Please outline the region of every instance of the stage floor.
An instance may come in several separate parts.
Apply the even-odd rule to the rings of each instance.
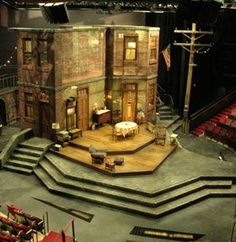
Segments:
[[[139,133],[134,136],[118,140],[113,140],[112,133],[112,128],[110,125],[106,125],[94,130],[83,131],[83,137],[72,140],[69,145],[60,149],[60,151],[53,151],[61,156],[72,160],[86,166],[110,175],[144,174],[152,173],[174,150],[177,146],[167,144],[163,146],[154,144],[155,139],[153,134],[146,130],[145,125],[141,126]],[[97,148],[102,148],[107,150],[107,158],[103,164],[96,164],[92,163],[91,154],[87,151],[90,144]],[[104,167],[106,162],[112,163],[116,157],[123,157],[124,161],[123,165],[117,165],[111,170]]]

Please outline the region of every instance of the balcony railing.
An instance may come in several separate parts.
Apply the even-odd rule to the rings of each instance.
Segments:
[[[7,88],[14,87],[18,86],[17,85],[17,77],[18,76],[14,75],[8,74],[10,75],[0,75],[0,90]]]

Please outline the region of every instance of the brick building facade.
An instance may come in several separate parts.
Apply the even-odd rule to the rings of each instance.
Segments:
[[[99,108],[103,108],[106,104],[113,113],[119,113],[122,120],[131,120],[135,121],[139,110],[144,112],[148,120],[154,118],[156,109],[155,98],[156,92],[158,57],[159,29],[147,27],[115,26],[83,26],[79,27],[68,27],[53,29],[17,29],[18,33],[17,49],[18,55],[19,108],[22,129],[32,127],[36,135],[52,138],[54,132],[51,127],[57,122],[60,130],[69,130],[75,128],[79,128],[83,130],[89,129],[93,123],[93,108],[95,104]]]
[[[146,120],[150,121],[155,118],[156,108],[156,93],[157,77],[159,42],[159,28],[144,27],[136,26],[113,26],[108,29],[107,34],[107,47],[106,51],[107,61],[106,65],[108,69],[106,73],[107,77],[106,87],[108,95],[111,99],[108,106],[113,111],[113,115],[120,115],[121,120],[126,120],[135,121],[137,116],[138,112],[142,111],[146,116]]]

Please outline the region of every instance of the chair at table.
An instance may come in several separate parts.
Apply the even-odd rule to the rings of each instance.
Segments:
[[[121,140],[124,138],[124,137],[121,131],[117,130],[113,125],[112,130],[112,136],[114,141]]]

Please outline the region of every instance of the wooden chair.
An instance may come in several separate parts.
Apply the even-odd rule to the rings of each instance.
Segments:
[[[159,144],[164,146],[166,141],[166,127],[164,125],[160,124],[161,125],[157,125],[155,133],[155,144]]]
[[[116,130],[114,126],[112,128],[112,136],[114,141],[121,140],[124,138],[122,132],[118,131],[117,132],[117,128]]]

